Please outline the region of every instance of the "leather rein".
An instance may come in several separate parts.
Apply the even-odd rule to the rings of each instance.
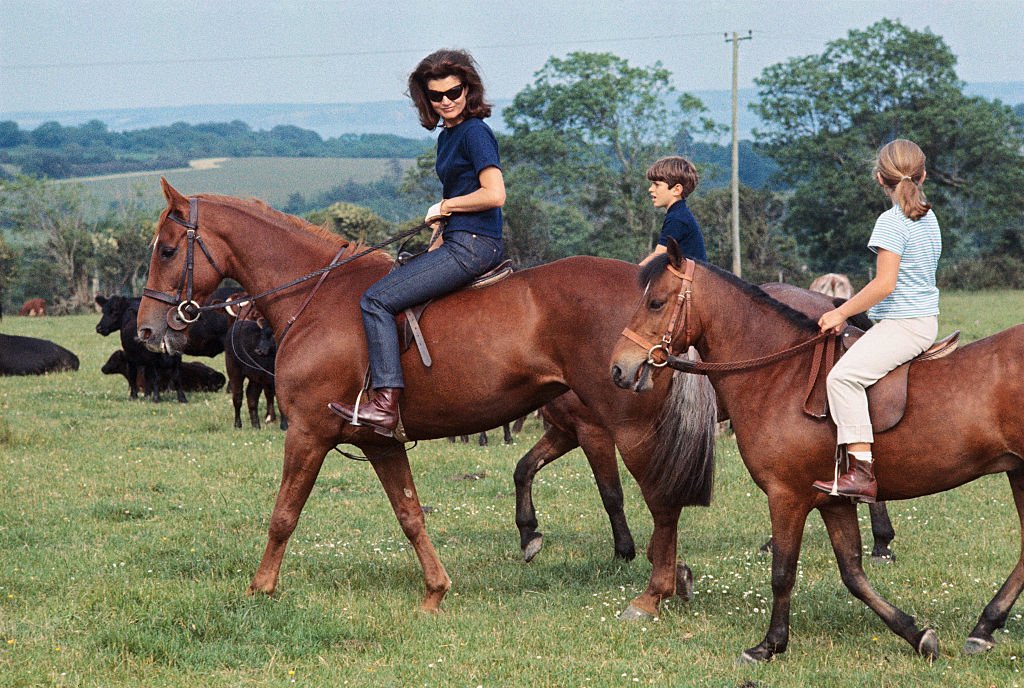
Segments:
[[[179,280],[176,295],[144,287],[143,296],[168,304],[174,307],[167,312],[167,324],[172,330],[181,331],[199,319],[203,312],[227,308],[231,302],[202,305],[198,304],[193,297],[194,259],[195,252],[194,247],[197,243],[209,263],[223,280],[226,275],[216,262],[199,233],[199,197],[189,197],[189,216],[188,221],[171,211],[166,218],[186,228],[186,257]],[[328,265],[247,298],[253,302],[297,285],[319,276],[320,278],[297,311],[288,321],[279,339],[279,344],[292,325],[311,300],[326,278],[329,272],[383,247],[410,237],[431,226],[424,222],[342,260],[341,255],[348,245],[342,247]]]
[[[673,353],[672,343],[676,335],[677,326],[684,331],[680,349],[688,348],[693,343],[693,331],[690,315],[693,292],[692,288],[696,263],[692,259],[686,258],[681,272],[670,264],[665,267],[670,273],[682,281],[668,327],[659,342],[653,343],[627,327],[621,335],[649,352],[644,366],[659,368],[667,366],[678,371],[695,374],[706,374],[710,372],[736,371],[751,369],[780,361],[812,346],[816,346],[811,381],[815,380],[822,354],[828,356],[835,351],[834,341],[838,335],[831,331],[820,333],[810,339],[769,355],[740,361],[716,363],[690,360],[686,355],[680,356]],[[831,360],[825,363],[831,368]]]

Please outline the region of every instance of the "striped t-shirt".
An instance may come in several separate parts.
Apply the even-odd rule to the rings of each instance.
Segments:
[[[868,315],[875,320],[923,317],[937,315],[939,311],[939,293],[935,277],[942,246],[939,223],[931,210],[915,222],[904,215],[897,204],[881,215],[877,220],[868,244],[871,250],[885,249],[901,256],[896,285],[891,294],[869,310]]]

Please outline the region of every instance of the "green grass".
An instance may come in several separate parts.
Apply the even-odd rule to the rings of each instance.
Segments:
[[[255,196],[275,207],[283,207],[292,193],[301,193],[308,199],[351,180],[362,183],[368,183],[392,173],[393,162],[389,159],[351,158],[318,158],[250,157],[226,159],[215,169],[177,169],[91,179],[72,179],[67,181],[81,183],[86,190],[94,196],[100,208],[106,208],[112,201],[133,197],[135,188],[142,188],[145,201],[153,205],[160,205],[162,201],[159,178],[164,175],[182,194],[217,193],[240,197]],[[403,171],[413,164],[413,160],[399,160],[398,164]]]
[[[225,393],[192,394],[190,404],[129,402],[125,381],[98,372],[117,341],[94,334],[95,316],[35,319],[7,317],[3,332],[50,338],[78,353],[83,366],[76,373],[0,380],[0,685],[6,686],[776,686],[1020,686],[1024,625],[1015,609],[993,652],[969,659],[960,655],[962,641],[1019,556],[1019,530],[1005,478],[993,475],[943,495],[889,504],[897,532],[895,565],[869,565],[871,581],[884,596],[938,632],[942,645],[940,660],[929,666],[842,587],[820,518],[809,519],[793,606],[791,648],[770,665],[735,667],[738,653],[763,639],[770,602],[770,560],[756,551],[768,534],[767,502],[747,476],[731,438],[720,440],[718,491],[713,507],[683,512],[679,553],[694,569],[696,593],[693,602],[668,601],[658,621],[625,624],[614,617],[646,584],[650,566],[642,557],[630,564],[613,560],[609,530],[589,469],[578,451],[540,472],[535,492],[546,547],[531,565],[521,562],[513,516],[511,467],[540,434],[533,419],[513,447],[422,442],[411,454],[422,501],[435,508],[427,517],[428,530],[455,584],[438,616],[416,612],[422,589],[421,571],[369,466],[330,454],[285,557],[279,591],[273,598],[244,595],[261,553],[280,474],[283,435],[278,429],[233,430],[230,401]],[[1020,291],[994,294],[944,294],[942,331],[961,327],[969,339],[1017,322],[1024,300]],[[633,482],[625,478],[627,511],[640,552],[647,545],[651,523]],[[457,479],[468,473],[485,473],[481,480]]]

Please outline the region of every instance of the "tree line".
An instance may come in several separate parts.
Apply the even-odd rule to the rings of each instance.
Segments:
[[[926,191],[942,223],[944,248],[939,283],[960,288],[1024,287],[1024,109],[967,95],[955,71],[956,58],[939,35],[911,30],[898,21],[884,20],[829,43],[821,54],[795,58],[769,67],[755,80],[760,94],[755,107],[764,125],[741,153],[740,226],[744,277],[754,282],[781,280],[804,284],[821,272],[844,272],[864,282],[873,264],[865,245],[876,217],[887,202],[872,179],[873,155],[882,144],[899,136],[917,141],[928,155]],[[610,53],[578,52],[549,59],[503,113],[508,133],[499,136],[508,195],[505,208],[507,251],[522,267],[574,254],[600,255],[634,261],[646,253],[656,239],[662,218],[647,198],[646,166],[661,156],[679,153],[697,161],[702,183],[688,201],[705,233],[711,262],[731,266],[730,197],[725,187],[727,151],[714,142],[723,134],[697,98],[673,88],[670,73],[659,64],[642,68]],[[146,246],[154,216],[130,205],[113,209],[94,228],[74,224],[74,192],[30,178],[0,181],[0,224],[15,245],[0,245],[0,289],[7,288],[8,304],[27,294],[26,283],[49,287],[69,304],[85,303],[90,285],[133,291],[144,278]],[[365,185],[343,185],[314,199],[294,195],[285,209],[373,242],[419,221],[424,208],[440,199],[432,145],[410,151],[418,163],[404,175]],[[178,127],[200,137],[218,126],[243,135],[248,129],[243,123]],[[195,139],[185,157],[241,153],[201,146]],[[60,203],[67,206],[40,224],[46,209]],[[315,133],[294,136],[314,148]]]
[[[47,122],[30,131],[22,130],[15,121],[0,121],[0,163],[15,167],[24,175],[57,179],[135,171],[146,171],[188,166],[189,160],[201,157],[334,157],[413,158],[431,146],[429,139],[418,140],[387,134],[347,134],[324,140],[317,132],[290,125],[278,125],[269,130],[254,130],[244,122],[189,124],[180,122],[169,125],[122,132],[111,131],[103,121],[93,120],[78,126],[63,126],[57,122]],[[0,178],[12,176],[0,167]]]

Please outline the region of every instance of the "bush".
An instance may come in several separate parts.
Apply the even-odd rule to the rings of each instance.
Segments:
[[[938,281],[940,288],[953,288],[967,290],[996,289],[1024,289],[1024,259],[1006,254],[990,254],[960,261],[947,267],[940,266]]]

